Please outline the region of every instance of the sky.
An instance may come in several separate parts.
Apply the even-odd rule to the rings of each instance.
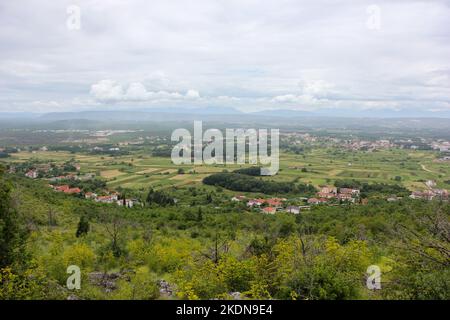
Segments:
[[[307,111],[328,110],[393,110],[406,115],[415,111],[428,112],[432,115],[450,111],[450,0],[346,0],[318,0],[312,1],[290,0],[183,0],[112,0],[108,1],[94,0],[21,0],[9,1],[1,0],[0,5],[0,112],[42,112],[96,110],[124,110],[140,108],[174,108],[229,107],[248,112],[271,109],[287,109]]]

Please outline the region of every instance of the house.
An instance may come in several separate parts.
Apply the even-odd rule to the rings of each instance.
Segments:
[[[342,194],[342,193],[338,195],[338,199],[344,201],[350,201],[354,202],[354,200],[351,193],[349,194],[346,193]]]
[[[271,207],[264,207],[262,210],[261,208],[262,212],[269,214],[275,214],[277,210],[275,209],[277,208]]]
[[[352,193],[353,189],[349,188],[340,188],[339,192],[341,193],[339,194],[350,194],[350,196],[353,192]]]
[[[32,179],[36,179],[38,177],[38,173],[37,170],[29,170],[26,174],[25,172],[25,176]]]
[[[119,193],[115,192],[112,192],[110,195],[111,199],[113,199],[113,201],[117,201],[119,196]]]
[[[422,191],[424,192],[418,191],[414,191],[410,196],[410,198],[414,199],[418,199],[433,200],[433,199],[435,195],[432,191]]]
[[[286,207],[285,211],[289,213],[298,214],[300,213],[300,207],[296,206],[290,206]]]
[[[276,198],[273,198],[265,200],[265,204],[266,202],[269,206],[276,207],[281,207],[283,201],[287,200],[285,199]]]
[[[98,195],[92,192],[88,192],[86,193],[85,194],[85,198],[88,199],[95,199],[97,196]]]
[[[273,198],[269,199],[252,199],[247,202],[247,206],[253,207],[254,206],[260,206],[264,204],[266,204],[269,206],[276,207],[274,208],[279,208],[282,206],[282,202],[286,201],[286,199],[282,198]]]
[[[61,185],[63,186],[58,186],[54,187],[54,190],[58,192],[66,192],[71,188],[67,185]]]
[[[321,203],[319,199],[315,198],[311,198],[307,200],[307,203],[310,204],[315,204],[313,205],[319,204]]]
[[[231,201],[235,201],[238,202],[242,201],[246,199],[246,197],[242,195],[236,195],[238,196],[233,196],[235,197],[231,198]]]
[[[115,200],[112,196],[108,195],[109,196],[99,196],[95,198],[96,203],[97,202],[104,203],[115,203],[113,202],[117,201],[117,197]]]
[[[318,192],[317,195],[318,197],[323,198],[329,199],[337,197],[336,196],[336,194],[332,193],[330,193]]]
[[[58,192],[63,192],[67,194],[77,194],[81,193],[81,189],[77,188],[71,188],[67,185],[63,185],[61,186],[56,186],[55,185],[54,190]]]
[[[68,190],[64,191],[65,193],[70,194],[77,194],[81,193],[81,188],[80,190],[77,186],[76,188],[69,188]]]
[[[133,200],[129,199],[120,199],[122,200],[117,200],[116,204],[117,203],[120,206],[124,206],[128,208],[132,208],[134,203]]]
[[[331,187],[325,186],[327,187],[322,187],[321,191],[320,192],[320,193],[329,194],[335,194],[336,196],[337,192],[337,188],[335,187]]]
[[[447,200],[449,198],[449,194],[447,190],[445,189],[433,189],[432,191],[435,197],[436,197],[442,200]]]
[[[433,180],[427,180],[425,184],[427,185],[427,187],[431,188],[436,186],[436,182]]]
[[[252,199],[247,202],[247,206],[253,207],[254,206],[260,206],[264,203],[264,199]]]

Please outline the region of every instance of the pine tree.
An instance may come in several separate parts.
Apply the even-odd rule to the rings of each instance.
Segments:
[[[76,233],[76,237],[81,237],[79,236],[86,235],[89,231],[89,227],[90,229],[88,218],[84,215],[83,214],[80,218],[77,229]]]

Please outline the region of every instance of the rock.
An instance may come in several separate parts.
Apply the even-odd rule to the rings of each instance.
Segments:
[[[161,297],[169,298],[174,296],[174,290],[172,286],[166,281],[162,279],[157,281],[159,289],[159,290]]]
[[[117,289],[116,281],[122,278],[122,274],[118,272],[109,274],[107,273],[97,272],[93,272],[88,275],[88,276],[90,283],[94,285],[100,286],[104,288],[106,292],[110,292],[116,289]]]
[[[228,294],[234,299],[232,300],[242,300],[242,296],[240,292],[232,292]]]

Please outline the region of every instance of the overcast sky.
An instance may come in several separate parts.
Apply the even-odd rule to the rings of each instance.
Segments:
[[[349,109],[368,109],[417,110],[434,112],[450,110],[450,0],[391,0],[387,1],[285,0],[260,1],[234,0],[162,0],[108,0],[61,0],[11,1],[1,0],[0,5],[0,111],[60,111],[94,109],[98,110],[155,107],[232,107],[244,111],[271,109],[316,110],[326,108]],[[77,8],[81,11],[78,21]]]

